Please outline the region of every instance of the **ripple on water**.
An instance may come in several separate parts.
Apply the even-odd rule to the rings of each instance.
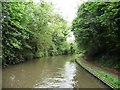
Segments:
[[[2,76],[3,82],[2,84],[3,88],[56,88],[77,88],[106,88],[106,86],[87,72],[74,62],[70,62],[71,56],[70,57],[64,56],[57,56],[52,58],[53,57],[42,58],[37,60],[29,61],[25,63],[17,65],[11,66],[9,68],[5,68],[2,73],[3,77]]]
[[[65,63],[64,68],[60,68],[58,72],[56,72],[56,74],[57,76],[53,78],[52,77],[46,78],[41,82],[37,83],[34,87],[35,88],[73,88],[75,83],[74,76],[75,78],[76,69],[75,64],[70,62],[66,62],[66,65]]]

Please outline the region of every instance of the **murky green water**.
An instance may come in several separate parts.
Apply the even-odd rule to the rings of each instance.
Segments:
[[[55,57],[47,57],[39,59],[29,61],[21,64],[9,66],[8,68],[3,69],[3,88],[106,88],[106,86],[98,80],[85,71],[78,65],[74,62],[69,61],[72,59],[71,56],[57,56]]]

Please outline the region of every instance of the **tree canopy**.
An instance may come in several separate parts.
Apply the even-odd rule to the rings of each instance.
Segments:
[[[83,52],[84,50],[84,55],[90,57],[95,58],[93,57],[98,57],[98,56],[104,59],[104,61],[106,61],[104,57],[110,57],[109,59],[113,58],[119,61],[120,57],[119,58],[120,54],[120,23],[119,25],[120,19],[120,2],[85,2],[87,3],[83,3],[78,9],[77,16],[74,20],[72,26],[72,31],[73,31],[76,38],[76,42],[78,43],[79,50],[80,48]],[[119,68],[118,64],[116,67],[117,68]],[[115,62],[117,63],[118,62],[114,61]]]
[[[5,66],[7,64],[14,64],[22,62],[29,59],[34,58],[46,56],[51,55],[59,55],[71,53],[70,50],[70,44],[66,42],[66,40],[68,33],[67,21],[64,20],[61,15],[55,12],[54,13],[53,5],[50,3],[41,0],[39,4],[36,4],[32,2],[2,2],[2,14],[3,18],[2,23],[3,41],[2,39],[3,45],[3,66]]]

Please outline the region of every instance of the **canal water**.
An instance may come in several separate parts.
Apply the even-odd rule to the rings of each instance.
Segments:
[[[106,86],[90,74],[83,69],[73,61],[70,61],[74,58],[70,56],[56,56],[54,57],[46,57],[38,59],[32,60],[26,62],[21,64],[15,65],[10,66],[4,69],[3,68],[2,77],[3,75],[2,80],[3,78],[2,87],[5,88],[107,88],[107,86]]]

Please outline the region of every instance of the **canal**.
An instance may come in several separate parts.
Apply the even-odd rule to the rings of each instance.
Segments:
[[[3,88],[107,88],[107,86],[105,85],[83,69],[73,61],[70,61],[74,58],[71,56],[55,56],[53,57],[46,57],[38,59],[28,61],[24,63],[16,65],[12,65],[4,69],[3,68],[2,76],[3,82],[2,84]]]

